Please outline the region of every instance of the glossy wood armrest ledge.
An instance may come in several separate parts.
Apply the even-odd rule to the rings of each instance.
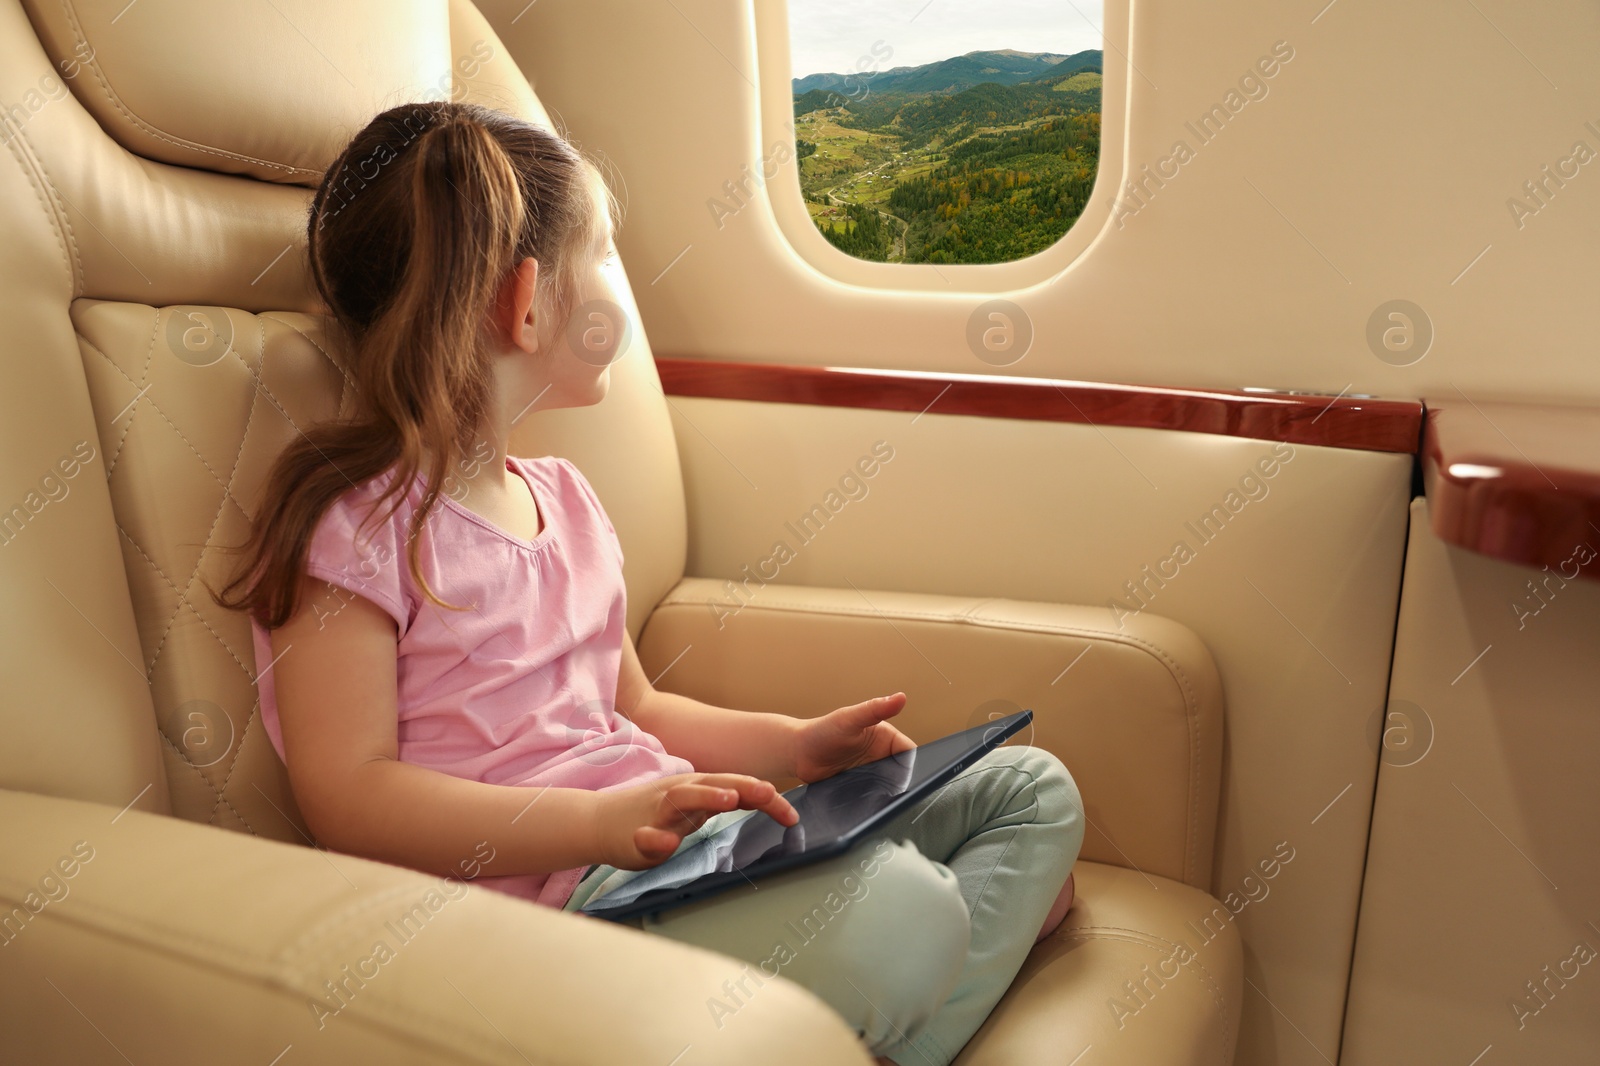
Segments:
[[[1180,389],[1000,375],[921,372],[833,366],[783,365],[656,356],[663,391],[668,395],[1082,423],[1100,426],[1166,429],[1351,449],[1416,454],[1424,411],[1420,401],[1269,391]]]
[[[1443,541],[1508,562],[1549,569],[1564,578],[1600,579],[1600,409],[1519,403],[1474,401],[1461,397],[1429,402],[1423,450],[1423,470],[1432,528]]]

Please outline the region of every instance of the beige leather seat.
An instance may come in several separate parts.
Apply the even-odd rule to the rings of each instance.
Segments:
[[[399,868],[314,849],[256,711],[248,625],[207,598],[229,563],[215,546],[239,542],[271,457],[303,424],[335,414],[346,392],[304,281],[302,234],[309,189],[339,145],[379,107],[444,91],[543,119],[537,100],[487,24],[466,0],[292,0],[220,6],[193,1],[0,0],[0,104],[6,108],[0,184],[5,240],[0,255],[0,577],[5,593],[0,646],[0,1056],[9,1062],[580,1063],[868,1062],[841,1020],[796,984],[775,980],[722,1022],[707,1007],[744,968],[739,961]],[[685,492],[668,407],[642,336],[614,370],[612,393],[600,407],[532,418],[521,451],[570,455],[596,484],[625,544],[632,630],[659,685],[721,703],[809,715],[900,687],[912,697],[904,725],[921,740],[964,726],[1012,703],[1037,710],[1034,742],[1057,752],[1078,776],[1092,825],[1078,869],[1078,903],[1062,928],[1038,948],[960,1062],[1112,1063],[1228,1064],[1240,1009],[1241,949],[1230,913],[1209,896],[1222,744],[1222,697],[1211,657],[1188,629],[1149,615],[1115,624],[1104,609],[870,591],[767,586],[721,627],[705,601],[728,595],[721,579],[685,577]]]

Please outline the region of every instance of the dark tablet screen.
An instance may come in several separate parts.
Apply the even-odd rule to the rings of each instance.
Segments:
[[[581,908],[584,913],[617,919],[686,902],[759,876],[843,852],[858,839],[941,786],[1031,720],[1032,711],[1024,711],[950,735],[902,753],[858,766],[826,779],[797,786],[784,793],[800,817],[795,826],[785,827],[763,812],[757,812],[701,840]]]

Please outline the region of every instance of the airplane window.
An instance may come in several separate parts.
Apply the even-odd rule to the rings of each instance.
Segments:
[[[1099,156],[1102,68],[1100,2],[1061,3],[1032,0],[789,0],[796,152],[802,193],[812,222],[836,248],[861,259],[893,263],[976,264],[1012,261],[1042,251],[1064,235],[1081,214],[1094,182]]]

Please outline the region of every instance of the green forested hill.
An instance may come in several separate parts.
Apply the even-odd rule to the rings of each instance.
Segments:
[[[891,129],[903,137],[907,148],[919,148],[938,138],[948,143],[983,128],[1018,123],[1047,116],[1099,110],[1100,89],[1074,92],[1053,92],[1056,82],[1068,80],[1065,72],[1056,80],[1015,86],[983,84],[952,94],[872,93],[863,102],[846,104],[851,118],[840,123],[863,129]]]
[[[833,90],[848,96],[860,96],[864,86],[875,92],[956,92],[982,83],[1013,84],[1036,80],[1052,80],[1065,72],[1086,67],[1100,68],[1102,53],[1097,49],[1067,55],[1052,53],[1027,53],[1014,50],[977,51],[918,66],[884,69],[869,68],[876,57],[893,49],[875,49],[874,53],[863,57],[869,69],[841,74],[832,73],[816,74],[792,80],[792,91],[797,97],[813,90]]]
[[[1097,164],[1100,118],[1098,111],[1052,119],[1027,129],[976,136],[952,149],[945,164],[922,176],[899,183],[887,196],[889,211],[907,221],[904,262],[981,263],[1009,261],[1041,251],[1053,244],[1077,219],[1091,191]]]
[[[853,98],[825,88],[814,88],[795,96],[797,138],[807,146],[800,163],[802,188],[819,231],[844,252],[872,260],[937,263],[989,263],[1019,258],[1046,249],[1077,220],[1092,187],[1098,163],[1100,116],[1099,69],[1059,61],[1043,76],[1015,84],[981,83],[954,92],[879,91],[875,80]]]

